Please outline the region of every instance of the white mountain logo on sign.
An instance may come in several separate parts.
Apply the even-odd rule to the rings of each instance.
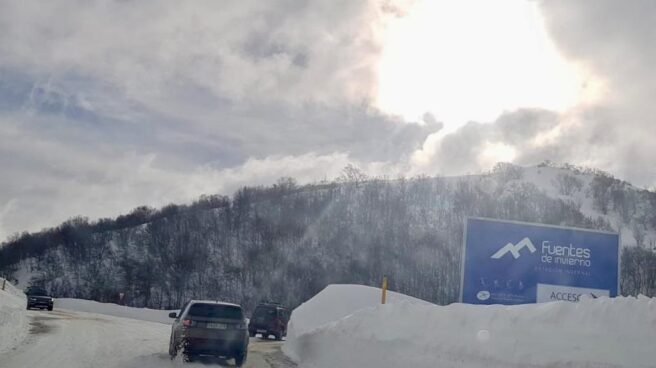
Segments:
[[[526,237],[516,244],[509,243],[492,255],[491,258],[496,259],[502,258],[506,253],[510,252],[515,259],[519,259],[520,255],[519,251],[525,247],[529,249],[530,253],[535,253],[536,249],[530,239]]]

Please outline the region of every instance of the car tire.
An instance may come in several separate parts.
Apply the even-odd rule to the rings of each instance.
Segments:
[[[245,352],[238,354],[234,357],[236,367],[242,367],[246,361],[247,357],[247,353]]]
[[[49,306],[47,309],[49,310],[47,311],[52,311],[53,310],[53,306]]]
[[[282,334],[281,332],[279,333],[274,334],[274,336],[275,340],[280,341],[282,340]]]
[[[249,335],[250,337],[254,337],[256,336],[256,332],[253,331],[249,331]]]
[[[268,339],[269,334],[267,333],[261,333],[261,338],[265,340]]]

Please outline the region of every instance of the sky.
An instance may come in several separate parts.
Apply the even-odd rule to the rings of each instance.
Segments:
[[[656,2],[595,0],[458,0],[269,0],[212,1],[100,0],[0,1],[0,238],[57,224],[73,216],[112,217],[142,205],[154,206],[189,202],[203,194],[231,194],[242,185],[273,184],[279,177],[293,177],[302,183],[336,178],[349,163],[374,176],[459,175],[486,171],[499,161],[531,166],[547,160],[602,169],[642,187],[656,187],[655,111],[656,63]]]

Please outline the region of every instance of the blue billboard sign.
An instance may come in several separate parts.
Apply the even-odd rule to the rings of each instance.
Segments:
[[[521,304],[563,300],[577,303],[582,295],[617,297],[619,290],[619,234],[590,230],[479,218],[468,218],[465,228],[462,265],[461,302],[475,304]]]

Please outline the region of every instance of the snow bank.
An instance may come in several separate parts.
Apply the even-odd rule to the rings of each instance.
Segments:
[[[65,309],[74,311],[101,314],[119,317],[135,319],[145,321],[171,324],[172,320],[167,315],[172,311],[164,310],[157,310],[145,308],[138,308],[130,307],[109,303],[102,303],[89,300],[66,298],[57,298],[54,305],[56,309]]]
[[[22,299],[26,302],[25,297],[26,299],[24,292],[19,289],[7,280],[5,283],[5,289],[4,291],[14,296]],[[2,286],[3,280],[5,279],[1,278],[0,279],[0,286]]]
[[[332,322],[352,314],[359,310],[380,305],[381,299],[381,289],[362,285],[329,285],[314,297],[301,305],[294,310],[288,328],[288,335],[303,334],[315,329],[326,323]],[[386,303],[391,304],[395,304],[404,301],[415,304],[433,305],[431,303],[402,294],[394,292],[387,291]]]
[[[7,281],[5,285],[5,290],[0,290],[0,354],[10,350],[16,346],[27,336],[28,330],[28,318],[26,314],[26,299],[24,294]],[[0,277],[0,286],[3,280]]]
[[[381,298],[381,289],[362,285],[329,285],[314,297],[293,310],[288,327],[287,341],[282,349],[291,357],[295,357],[295,351],[301,348],[294,345],[301,340],[296,338],[302,336],[328,323],[333,323],[360,310],[380,306]],[[386,304],[394,304],[405,302],[410,304],[433,305],[425,301],[394,292],[388,290]]]
[[[654,351],[656,336],[656,298],[604,298],[584,300],[579,303],[554,302],[535,305],[503,306],[497,305],[489,306],[454,304],[447,307],[403,302],[364,309],[341,319],[290,337],[283,350],[301,366],[314,368],[355,367],[487,367],[656,367],[656,355]],[[303,314],[308,317],[312,312],[309,306],[318,305],[312,300],[305,304]],[[325,309],[316,308],[316,316],[323,314]],[[292,322],[297,323],[296,310],[292,316]]]

